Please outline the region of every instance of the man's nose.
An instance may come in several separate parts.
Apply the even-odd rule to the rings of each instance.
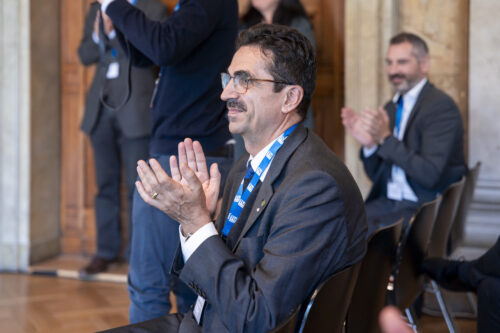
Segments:
[[[223,90],[221,94],[221,99],[224,101],[226,101],[232,98],[236,98],[239,96],[234,88],[233,80],[232,77],[226,86]]]

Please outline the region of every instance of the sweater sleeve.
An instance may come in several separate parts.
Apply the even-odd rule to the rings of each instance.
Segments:
[[[185,58],[201,43],[209,37],[216,26],[220,15],[222,0],[206,1],[193,0],[185,1],[179,9],[163,22],[151,21],[139,10],[124,0],[115,0],[108,7],[106,11],[112,20],[115,26],[131,44],[135,48],[159,66],[166,66]]]

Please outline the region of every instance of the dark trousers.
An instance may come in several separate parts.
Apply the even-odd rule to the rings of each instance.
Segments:
[[[489,250],[476,260],[463,262],[459,264],[457,273],[460,281],[476,290],[478,298],[478,333],[496,332],[500,332],[500,236],[494,245]]]
[[[483,280],[479,285],[477,290],[478,302],[478,316],[477,320],[478,328],[478,333],[500,332],[500,278],[491,278],[491,277]],[[500,263],[496,264],[500,265]]]
[[[134,232],[132,238],[132,248],[128,279],[128,289],[131,301],[129,311],[130,323],[136,323],[149,320],[167,315],[172,310],[169,295],[172,290],[176,296],[178,312],[185,313],[195,301],[197,296],[192,290],[175,276],[170,274],[171,266],[176,252],[179,246],[179,224],[161,211],[145,203],[135,190],[133,202],[132,223]],[[218,163],[219,169],[224,180],[232,163],[232,158],[226,157],[212,157],[206,156],[208,167],[214,162]],[[166,172],[170,175],[169,156],[165,155],[155,156]],[[221,192],[223,187],[221,183]]]
[[[381,197],[365,203],[366,213],[368,224],[368,229],[367,238],[377,229],[384,226],[389,225],[397,221],[402,217],[404,218],[404,225],[406,226],[411,218],[419,208],[419,203],[405,200],[399,201],[392,200],[384,197]]]
[[[149,137],[131,138],[126,137],[121,130],[116,117],[116,112],[103,108],[100,113],[96,126],[90,134],[90,139],[93,149],[96,179],[98,192],[95,198],[95,208],[97,232],[97,256],[106,259],[113,259],[119,256],[122,242],[120,215],[120,186],[122,165],[124,166],[129,216],[130,222],[132,199],[135,185],[134,184],[137,177],[136,166],[138,160],[147,158],[148,154]],[[129,221],[129,240],[132,230]],[[128,258],[128,249],[124,255]]]

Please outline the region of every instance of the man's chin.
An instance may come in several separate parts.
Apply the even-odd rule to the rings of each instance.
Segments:
[[[239,125],[234,121],[229,120],[229,130],[231,134],[241,134],[241,126],[237,126]]]

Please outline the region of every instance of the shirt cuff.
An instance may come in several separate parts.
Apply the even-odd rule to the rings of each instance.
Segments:
[[[101,3],[101,8],[102,12],[106,13],[107,8],[111,2],[115,1],[113,0],[103,0],[102,5]]]
[[[95,44],[99,44],[100,39],[98,35],[94,32],[92,34],[92,38]],[[108,35],[108,39],[111,40],[113,40],[116,36],[116,31],[113,29]]]
[[[363,148],[363,154],[365,158],[369,157],[374,154],[378,147],[378,145],[374,145],[374,146],[370,148],[364,147]]]
[[[218,233],[213,222],[210,222],[202,227],[193,234],[189,238],[182,235],[180,224],[179,227],[179,233],[181,248],[184,260],[185,263],[189,258],[204,241],[210,237],[214,236],[219,234]]]
[[[98,35],[94,32],[92,34],[92,38],[95,44],[99,44],[99,42],[100,40]]]

